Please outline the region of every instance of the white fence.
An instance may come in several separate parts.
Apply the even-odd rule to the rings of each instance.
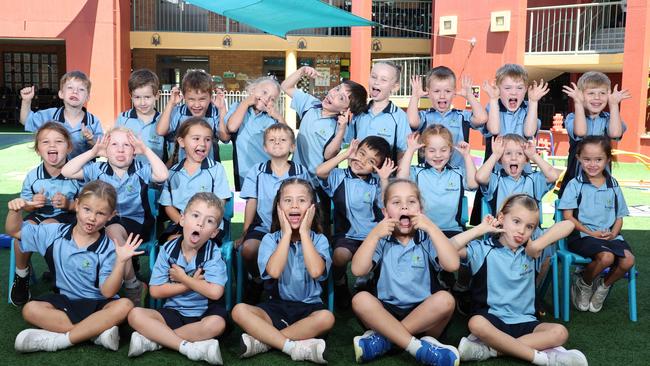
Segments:
[[[247,97],[247,92],[242,92],[233,91],[225,93],[227,107],[228,106],[235,102],[240,102]],[[164,109],[171,95],[170,91],[160,91],[160,97],[156,103],[156,109],[162,112]],[[285,105],[285,94],[282,92],[276,102],[276,106],[279,112],[285,115],[284,107]]]

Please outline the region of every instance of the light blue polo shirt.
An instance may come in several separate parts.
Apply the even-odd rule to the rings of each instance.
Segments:
[[[144,222],[145,214],[145,206],[143,197],[147,197],[147,193],[152,174],[151,167],[148,163],[144,163],[134,160],[124,175],[120,177],[116,174],[108,162],[89,162],[83,167],[83,171],[85,183],[95,180],[100,180],[110,184],[117,190],[117,203],[116,210],[118,215],[136,221],[141,224]]]
[[[523,101],[519,108],[513,112],[509,111],[499,100],[500,118],[500,131],[499,135],[514,134],[520,135],[527,139],[533,139],[537,133],[537,132],[532,136],[524,136],[524,127],[525,121],[528,111],[528,101]],[[490,137],[493,135],[488,131],[487,124],[479,128],[485,137]],[[541,121],[538,117],[537,122],[537,131],[539,131],[541,127]],[[489,115],[490,107],[489,103],[485,108]]]
[[[254,108],[249,107],[238,130],[230,136],[233,143],[234,166],[234,173],[242,184],[247,176],[250,169],[257,164],[265,162],[270,158],[264,150],[264,131],[270,126],[279,123],[265,112],[255,113]],[[239,105],[239,102],[235,102],[230,107],[228,112],[225,117],[224,121],[228,126],[228,121]]]
[[[115,121],[115,127],[125,127],[131,130],[135,136],[139,137],[161,160],[163,157],[165,146],[165,138],[156,134],[156,127],[161,115],[157,110],[151,122],[144,122],[138,118],[136,109],[133,108],[120,114]],[[148,159],[143,155],[139,154],[135,158],[139,161],[148,163]]]
[[[578,210],[577,215],[574,210],[574,217],[591,231],[595,231],[611,229],[617,219],[630,215],[623,194],[617,181],[610,175],[605,170],[606,180],[604,184],[598,187],[594,186],[589,180],[588,176],[584,172],[579,176],[571,180],[566,187],[558,206],[559,210],[564,210],[569,209]],[[623,240],[623,236],[619,234],[614,240]],[[588,235],[580,231],[580,237],[586,237]]]
[[[60,293],[73,300],[86,299],[104,299],[100,289],[104,282],[112,272],[116,258],[114,244],[101,229],[98,241],[80,249],[72,237],[73,225],[56,223],[46,224],[32,224],[28,222],[23,222],[21,232],[21,239],[20,244],[22,252],[37,252],[44,256],[47,262],[54,266],[49,270],[54,271],[56,287]]]
[[[373,101],[371,101],[367,108],[367,112],[355,116],[346,130],[345,142],[349,143],[354,139],[362,140],[368,136],[378,136],[384,138],[389,144],[393,150],[391,156],[395,157],[397,151],[405,152],[407,145],[407,137],[411,131],[406,113],[400,108],[391,102],[380,112],[375,115],[371,112]]]
[[[451,132],[453,144],[457,146],[459,142],[466,141],[466,137],[464,134],[464,126],[467,126],[473,129],[479,129],[472,125],[471,120],[473,115],[471,111],[466,111],[455,109],[451,109],[443,114],[433,108],[430,108],[419,112],[420,123],[417,131],[421,133],[428,127],[435,124],[439,124],[444,126]],[[452,155],[450,162],[452,166],[464,166],[464,160],[461,154],[456,150],[452,148]]]
[[[415,235],[405,246],[392,237],[383,238],[378,241],[372,260],[375,266],[380,266],[380,274],[377,283],[377,290],[378,300],[402,308],[410,308],[418,305],[432,294],[432,282],[442,269],[437,262],[437,253],[428,234],[418,229]]]
[[[306,168],[294,162],[289,162],[290,166],[289,170],[281,176],[276,175],[272,169],[270,160],[266,162],[257,164],[250,169],[244,182],[239,196],[244,199],[257,199],[256,216],[251,225],[254,230],[265,233],[269,232],[272,223],[273,203],[280,186],[283,181],[290,178],[300,178],[308,181],[311,179],[309,173]]]
[[[193,116],[186,104],[182,104],[174,107],[171,114],[169,130],[165,138],[168,142],[168,157],[173,155],[176,138],[176,134],[183,122]],[[210,126],[213,132],[214,143],[212,149],[212,157],[218,157],[218,151],[216,151],[219,132],[219,110],[211,103],[210,103],[203,118]],[[179,161],[185,158],[185,153],[184,149],[179,147],[178,159]]]
[[[416,166],[411,166],[410,171],[410,179],[416,183],[420,189],[424,202],[424,211],[427,217],[443,231],[462,231],[463,229],[460,222],[462,213],[462,202],[465,190],[474,190],[468,189],[464,169],[460,167],[454,167],[448,164],[440,172],[425,162]]]
[[[189,260],[183,255],[182,246],[183,235],[162,245],[151,273],[149,285],[154,286],[172,283],[169,276],[169,270],[174,263],[182,268],[188,276],[193,276],[197,269],[202,269],[203,279],[209,283],[224,286],[228,280],[226,264],[222,258],[220,249],[215,242],[209,240],[200,247],[196,255]],[[163,307],[176,310],[186,317],[199,317],[204,314],[212,300],[193,290],[189,291],[167,298]]]
[[[601,112],[598,116],[593,118],[585,115],[586,120],[587,130],[586,136],[592,135],[609,137],[607,130],[610,119],[610,112]],[[565,127],[572,143],[576,143],[584,138],[574,134],[575,113],[569,113],[564,120]],[[622,136],[627,129],[626,125],[622,120]],[[620,140],[620,137],[612,140]]]
[[[58,192],[66,197],[69,203],[76,197],[81,189],[81,185],[79,181],[75,179],[67,179],[61,174],[55,177],[51,176],[46,169],[42,162],[40,165],[30,171],[23,182],[20,197],[27,201],[31,201],[34,195],[38,194],[44,189],[43,193],[47,199],[45,205],[34,212],[47,218],[56,216],[69,211],[59,208],[55,208],[52,204],[51,200]]]
[[[312,185],[316,186],[318,184],[315,172],[317,167],[324,161],[324,155],[325,149],[334,137],[337,126],[337,117],[323,117],[321,101],[297,88],[292,98],[291,106],[301,117],[300,127],[296,139],[296,149],[293,155],[293,161],[306,167],[312,176]]]
[[[488,308],[488,313],[496,316],[506,324],[514,324],[535,321],[535,272],[536,264],[534,259],[526,254],[524,246],[519,247],[513,251],[499,242],[495,235],[489,238],[473,240],[467,247],[467,259],[473,274],[471,287],[473,310]]]
[[[326,180],[320,180],[322,186],[327,195],[332,198],[334,205],[334,235],[345,235],[346,238],[356,240],[364,240],[370,231],[383,217],[381,213],[381,188],[379,179],[375,176],[371,175],[363,179],[352,172],[351,168],[342,169],[334,168]]]
[[[67,156],[71,159],[84,152],[89,150],[93,147],[85,141],[82,131],[82,125],[86,127],[93,135],[96,142],[98,137],[103,135],[102,127],[99,119],[84,108],[85,115],[82,120],[77,126],[73,127],[69,122],[65,120],[64,107],[51,108],[34,112],[30,110],[25,123],[25,131],[30,132],[35,132],[48,121],[53,121],[62,123],[69,133],[72,140],[72,152]]]
[[[496,169],[491,173],[489,182],[487,186],[481,185],[480,187],[485,199],[489,202],[493,212],[498,212],[502,204],[509,195],[524,193],[534,198],[540,204],[544,195],[554,187],[554,182],[547,182],[546,178],[541,171],[531,172],[529,173],[524,170],[521,175],[517,180],[507,174],[505,170],[502,168]]]
[[[304,255],[301,241],[291,242],[287,259],[284,269],[279,278],[275,280],[267,273],[266,268],[268,262],[271,256],[275,251],[281,239],[282,235],[281,231],[269,233],[264,236],[260,244],[257,261],[262,280],[267,280],[277,281],[276,285],[281,300],[300,302],[312,304],[317,303],[322,303],[320,296],[322,289],[319,281],[323,281],[327,278],[331,265],[331,259],[329,251],[329,244],[325,235],[312,232],[310,233],[313,244],[316,250],[325,262],[325,270],[321,277],[314,279],[309,275],[304,262]]]

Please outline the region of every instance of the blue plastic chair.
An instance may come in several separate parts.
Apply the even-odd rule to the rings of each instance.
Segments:
[[[571,269],[571,265],[585,265],[590,263],[592,259],[583,257],[568,250],[566,239],[561,239],[558,244],[557,256],[562,266],[562,295],[561,300],[562,304],[561,313],[563,321],[568,322],[570,318],[570,305]],[[632,322],[637,322],[636,280],[637,273],[635,264],[627,273],[628,281],[628,289],[629,317]],[[555,219],[557,223],[563,219],[561,210],[557,209],[560,200],[555,200]],[[554,270],[554,282],[558,282],[558,273]]]

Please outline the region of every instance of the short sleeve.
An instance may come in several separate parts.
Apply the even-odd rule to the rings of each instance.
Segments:
[[[576,141],[580,139],[581,138],[576,138],[576,137],[574,133],[575,113],[571,113],[566,116],[566,117],[564,121],[564,125],[568,135],[569,135],[570,139]]]
[[[372,262],[376,265],[378,265],[382,262],[384,248],[387,244],[387,243],[386,239],[382,238],[377,242],[372,258]]]
[[[94,120],[94,124],[90,126],[90,129],[92,133],[95,140],[96,142],[98,138],[99,138],[103,136],[103,130],[99,119],[95,116],[93,116]]]
[[[354,134],[355,126],[358,120],[358,116],[353,116],[352,120],[349,123],[346,130],[344,137],[343,142],[349,144],[355,137],[355,132]]]
[[[290,107],[296,111],[301,117],[305,111],[306,111],[310,108],[316,103],[318,103],[318,99],[308,94],[297,88],[294,91]]]
[[[155,286],[164,284],[169,282],[169,271],[170,267],[168,254],[166,250],[162,250],[163,246],[161,246],[153,268],[151,274],[149,285]]]
[[[462,110],[461,113],[463,122],[468,124],[472,129],[478,130],[482,129],[480,128],[485,125],[485,123],[477,125],[474,125],[472,122],[473,115],[473,111],[469,110]]]
[[[172,202],[170,182],[171,182],[172,174],[170,174],[169,178],[164,182],[160,197],[158,203],[163,206],[171,206]]]
[[[313,240],[313,244],[315,248],[321,257],[325,262],[325,270],[323,274],[316,280],[323,281],[327,279],[331,266],[332,262],[330,254],[330,246],[328,241],[325,235],[321,234],[314,234]]]
[[[173,108],[172,112],[170,117],[169,130],[166,135],[167,136],[173,136],[175,135],[180,123],[179,123],[181,116],[181,111],[182,105],[179,104]]]
[[[115,246],[113,241],[109,239],[109,247],[101,261],[99,275],[99,282],[100,288],[105,281],[110,275],[113,271],[113,268],[115,264],[116,259]]]
[[[227,113],[224,118],[224,122],[225,126],[228,126],[229,119],[234,113],[238,107],[240,103],[239,102],[235,102],[230,105]]]
[[[215,161],[215,166],[210,168],[213,172],[214,176],[213,177],[215,181],[213,193],[218,197],[224,200],[231,198],[231,194],[224,167],[219,163]]]
[[[443,269],[438,262],[438,258],[436,249],[433,245],[431,238],[429,237],[427,240],[427,245],[426,243],[427,249],[428,259],[431,264],[432,264],[433,268],[436,272],[439,272],[443,270]]]
[[[426,108],[425,110],[420,110],[418,113],[418,119],[419,117],[418,125],[417,129],[413,130],[412,128],[412,131],[421,131],[426,127],[427,121],[426,116],[427,112]]]
[[[330,197],[333,197],[334,193],[339,186],[343,181],[345,177],[345,170],[338,168],[334,168],[330,173],[326,180],[320,179],[321,185],[326,194]]]
[[[204,272],[204,277],[207,282],[216,284],[224,287],[228,279],[227,274],[226,264],[222,258],[220,249],[217,245],[213,245],[212,254],[212,258],[205,263],[203,268]]]
[[[49,109],[41,110],[36,112],[30,111],[25,122],[25,131],[30,132],[35,132],[46,122],[51,119],[51,113],[49,113]]]
[[[577,195],[578,197],[578,187],[579,183],[573,178],[567,185],[558,204],[558,209],[564,210],[571,209],[578,209]]]
[[[486,138],[492,137],[492,135],[489,131],[487,127],[487,123],[477,128],[477,132],[478,131]],[[485,108],[488,115],[489,117],[490,108],[490,104],[488,103]]]
[[[88,162],[83,166],[83,170],[84,182],[87,183],[91,181],[96,180],[99,176],[101,172],[100,172],[98,163],[94,162]]]
[[[400,109],[397,114],[397,129],[396,134],[397,132],[396,141],[397,149],[402,152],[406,151],[407,147],[407,137],[411,132],[406,113]]]
[[[33,183],[31,178],[31,174],[28,174],[24,180],[22,186],[20,197],[21,198],[27,201],[31,201],[33,197],[33,193],[31,187]]]
[[[493,195],[497,192],[498,188],[498,173],[497,173],[493,171],[490,175],[490,179],[489,180],[488,185],[480,185],[480,188],[483,195],[486,200],[489,201],[493,199]]]
[[[258,252],[258,256],[257,260],[259,272],[263,280],[267,280],[272,279],[270,275],[266,272],[266,266],[271,256],[277,247],[276,237],[275,233],[267,233],[263,238],[260,244]]]
[[[479,270],[482,265],[487,254],[487,249],[490,247],[484,244],[483,244],[482,240],[473,240],[468,244],[467,249],[467,261],[469,264],[472,271],[472,275],[476,274]]]
[[[615,186],[613,189],[616,195],[617,205],[617,207],[616,218],[620,218],[629,215],[629,211],[625,201],[623,193],[620,187],[621,186]]]
[[[535,199],[539,202],[541,202],[545,194],[551,190],[552,190],[555,185],[555,182],[547,182],[546,176],[540,171],[532,173],[533,178],[533,182],[535,186],[535,191],[536,195]]]
[[[24,221],[21,227],[21,233],[20,248],[22,252],[37,252],[44,256],[47,248],[51,243],[51,238],[53,238],[60,224],[34,224],[27,221]]]
[[[243,199],[258,198],[258,188],[257,179],[260,172],[260,165],[257,166],[249,170],[249,171],[245,178],[241,188],[240,197]]]
[[[151,182],[152,176],[152,170],[151,165],[147,162],[148,163],[143,163],[137,173],[140,178],[146,183],[148,184]]]

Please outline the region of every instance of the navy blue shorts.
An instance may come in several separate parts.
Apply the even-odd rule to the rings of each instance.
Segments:
[[[73,324],[77,324],[89,316],[98,311],[103,309],[107,304],[117,299],[114,298],[108,299],[71,299],[64,295],[51,293],[36,298],[31,301],[40,301],[49,303],[57,309],[65,313]]]
[[[364,241],[346,238],[345,236],[341,236],[339,237],[338,237],[333,240],[334,244],[334,251],[335,249],[340,247],[344,248],[348,250],[354,255],[362,243]]]
[[[513,337],[514,338],[518,338],[525,335],[532,333],[536,327],[541,323],[536,320],[528,322],[510,324],[504,323],[501,319],[485,310],[481,310],[475,315],[479,315],[485,318],[495,327],[501,331]]]
[[[629,244],[624,240],[606,240],[588,236],[578,238],[568,242],[568,246],[569,250],[584,257],[593,258],[600,252],[609,252],[613,254],[617,257],[625,257],[625,250],[631,251]]]
[[[201,316],[195,317],[191,317],[183,316],[178,310],[169,308],[156,309],[160,313],[168,327],[172,329],[176,329],[188,324],[197,322],[208,316],[218,316],[224,319],[227,319],[228,315],[225,308],[221,302],[210,302],[205,312]]]
[[[250,228],[246,233],[243,239],[243,241],[245,241],[251,239],[257,240],[261,241],[262,239],[266,234],[266,233],[253,229],[255,228]]]
[[[57,215],[49,217],[33,212],[24,218],[24,222],[30,220],[38,224],[39,224],[48,219],[52,219],[55,220],[59,223],[76,223],[76,214],[73,212],[67,212],[61,213]]]
[[[265,302],[258,304],[257,307],[261,308],[271,319],[274,327],[279,330],[286,328],[296,322],[305,318],[313,313],[313,312],[326,309],[324,303],[309,303],[290,301],[272,298]]]
[[[390,304],[380,300],[384,308],[395,318],[400,322],[408,316],[414,309],[418,307],[422,303],[418,303],[412,306],[406,308],[402,308],[392,304]]]

